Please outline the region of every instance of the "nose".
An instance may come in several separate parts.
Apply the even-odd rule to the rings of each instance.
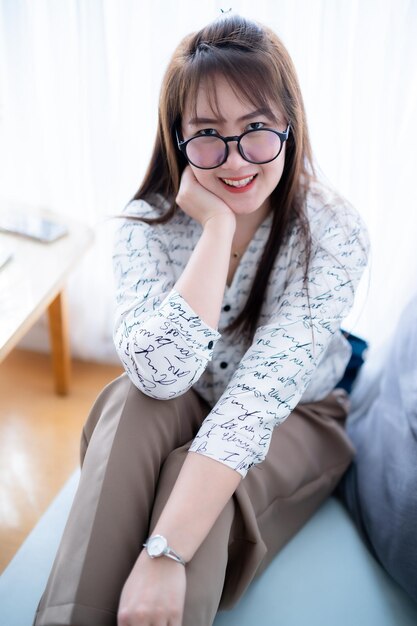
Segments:
[[[226,166],[232,169],[238,169],[242,167],[242,163],[244,166],[247,162],[241,155],[238,148],[238,144],[237,140],[229,140],[227,144],[228,148],[228,155],[227,159],[223,165],[225,168]]]

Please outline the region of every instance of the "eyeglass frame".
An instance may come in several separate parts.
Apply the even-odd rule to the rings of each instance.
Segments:
[[[277,158],[281,152],[284,144],[288,139],[291,127],[291,123],[289,122],[285,131],[284,132],[273,129],[266,128],[258,129],[252,129],[245,131],[240,135],[236,136],[228,136],[224,137],[219,134],[213,135],[205,135],[208,136],[215,137],[221,139],[225,145],[225,157],[219,164],[211,167],[204,167],[194,164],[188,157],[186,153],[186,147],[189,142],[203,135],[195,135],[186,140],[180,140],[177,127],[175,130],[178,148],[190,164],[199,169],[209,170],[218,168],[227,161],[229,154],[228,142],[236,141],[240,156],[247,162],[260,165],[271,162]],[[281,144],[280,149],[276,156],[268,160],[259,162],[250,160],[244,156],[241,146],[241,139],[248,134],[263,131],[272,132],[280,137]]]

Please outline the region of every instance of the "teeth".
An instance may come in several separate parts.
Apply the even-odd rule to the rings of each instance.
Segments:
[[[241,187],[245,186],[251,182],[255,176],[256,175],[254,175],[247,178],[239,180],[240,181],[227,179],[222,179],[226,184],[235,187]]]

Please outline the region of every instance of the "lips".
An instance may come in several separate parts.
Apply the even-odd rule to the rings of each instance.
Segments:
[[[255,175],[250,175],[238,177],[219,178],[225,188],[229,191],[233,193],[237,193],[246,191],[252,188],[256,179],[257,174],[253,174]]]
[[[221,180],[227,184],[234,187],[241,187],[245,186],[251,182],[255,175],[251,175],[243,178],[222,178]]]

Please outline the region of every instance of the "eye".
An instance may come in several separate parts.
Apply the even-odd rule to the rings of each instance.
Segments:
[[[218,132],[214,129],[212,128],[209,128],[198,131],[197,135],[207,136],[218,136]]]
[[[249,124],[248,125],[248,130],[257,130],[266,126],[267,125],[263,122],[254,122]]]

